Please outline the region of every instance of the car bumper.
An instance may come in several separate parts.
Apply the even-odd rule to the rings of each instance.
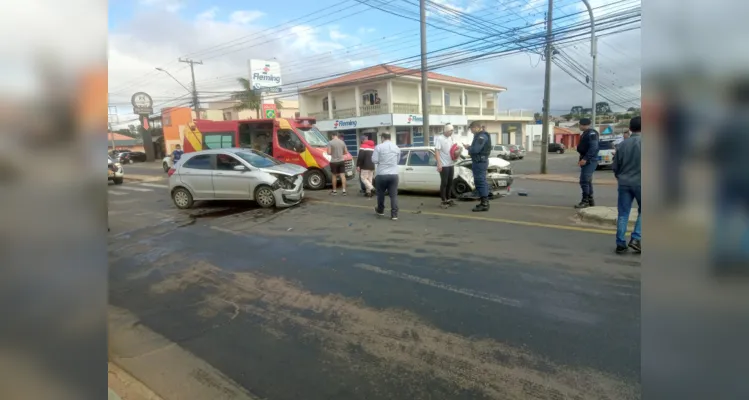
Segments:
[[[124,170],[120,168],[118,171],[113,171],[109,170],[108,177],[109,181],[110,180],[117,178],[123,178],[124,176]]]
[[[609,159],[603,158],[599,158],[598,162],[598,166],[609,166],[613,164],[613,158],[611,157],[607,158]]]
[[[293,206],[300,203],[303,199],[305,195],[302,175],[300,175],[295,183],[295,189],[285,189],[281,188],[277,189],[274,193],[276,200],[276,206],[280,208],[284,208]]]
[[[511,186],[515,179],[511,175],[496,173],[492,173],[487,175],[487,181],[490,185],[490,190],[507,191]]]

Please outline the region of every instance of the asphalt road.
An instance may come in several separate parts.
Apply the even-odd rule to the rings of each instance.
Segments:
[[[454,209],[440,210],[434,196],[402,195],[400,221],[376,218],[372,201],[355,195],[332,197],[325,192],[312,193],[302,205],[279,212],[260,210],[246,203],[207,203],[187,212],[173,207],[162,182],[110,186],[110,305],[132,312],[142,325],[207,362],[260,399],[551,399],[563,398],[639,399],[640,257],[613,255],[613,231],[575,223],[571,206],[577,199],[579,189],[574,184],[524,181],[529,197],[512,196],[494,201],[490,213],[470,213],[473,203],[461,203]],[[168,358],[141,371],[129,371],[149,385],[171,368]],[[120,356],[135,358],[154,352],[134,345]]]

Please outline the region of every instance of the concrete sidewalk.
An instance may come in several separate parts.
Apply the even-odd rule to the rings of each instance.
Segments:
[[[526,174],[524,175],[516,175],[515,178],[520,179],[561,182],[579,184],[579,177],[570,175],[560,174]],[[616,185],[617,183],[616,179],[612,177],[596,177],[594,174],[593,183],[595,185]]]
[[[578,210],[577,214],[580,220],[584,222],[595,223],[605,225],[616,226],[618,217],[618,211],[616,207],[607,207],[597,206],[595,207],[590,207]],[[632,208],[629,217],[629,225],[633,226],[637,220],[638,214],[637,208]]]
[[[142,383],[111,362],[108,362],[108,400],[164,400],[148,388]]]

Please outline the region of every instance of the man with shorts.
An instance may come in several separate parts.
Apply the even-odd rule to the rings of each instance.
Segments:
[[[332,175],[332,188],[331,195],[337,195],[337,178],[340,177],[341,181],[343,196],[347,195],[346,188],[346,181],[345,170],[344,155],[349,153],[348,152],[346,145],[339,137],[338,133],[333,133],[332,139],[328,145],[328,153],[331,158],[330,163],[330,167]]]

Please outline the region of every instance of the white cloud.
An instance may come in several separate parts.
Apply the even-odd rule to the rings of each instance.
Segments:
[[[373,33],[377,30],[375,28],[367,27],[360,27],[357,31],[358,34],[360,35],[364,35]]]
[[[330,29],[329,33],[330,39],[334,41],[338,41],[343,40],[349,38],[349,35],[345,34],[341,32],[337,29]]]
[[[256,20],[264,16],[266,14],[260,11],[247,11],[241,10],[239,11],[234,11],[230,16],[230,21],[241,24],[247,24]]]
[[[351,60],[350,62],[349,60],[349,65],[353,68],[360,68],[364,66],[365,65],[365,61],[363,60]]]
[[[173,13],[178,11],[184,7],[184,2],[177,0],[140,0],[139,3],[145,6],[153,7],[163,9],[169,12]]]
[[[160,14],[150,13],[136,14],[133,20],[120,24],[116,31],[109,32],[109,74],[110,102],[116,103],[122,122],[135,117],[128,113],[130,97],[135,91],[144,91],[153,96],[156,110],[163,106],[188,105],[190,97],[186,90],[165,73],[156,71],[155,67],[162,67],[188,88],[192,81],[189,65],[177,61],[181,56],[204,62],[194,67],[198,90],[201,95],[201,102],[211,102],[237,88],[236,78],[247,76],[247,63],[249,59],[275,59],[280,62],[285,84],[353,69],[346,54],[336,55],[344,46],[329,38],[328,31],[308,26],[298,26],[282,32],[269,32],[267,27],[258,25],[258,11],[244,10],[236,11],[223,18],[216,7],[202,12],[191,20],[186,20],[176,14]],[[180,100],[167,101],[181,96],[186,96]],[[310,83],[299,83],[302,88]]]

